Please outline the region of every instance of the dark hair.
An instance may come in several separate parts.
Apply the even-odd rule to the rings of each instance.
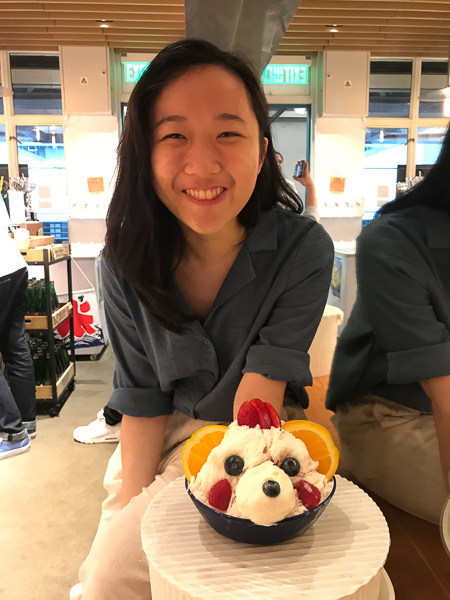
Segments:
[[[389,213],[395,212],[402,209],[416,206],[425,205],[446,211],[450,214],[450,128],[448,128],[442,144],[441,150],[437,160],[429,172],[421,182],[417,184],[409,191],[381,207],[376,213],[376,217]]]
[[[139,299],[152,315],[166,328],[173,331],[181,331],[181,325],[193,318],[179,311],[169,292],[174,263],[182,256],[184,247],[182,231],[175,217],[163,204],[157,196],[154,188],[151,169],[151,150],[153,142],[153,115],[157,99],[166,86],[196,66],[214,65],[226,69],[244,84],[258,123],[263,152],[263,137],[268,139],[267,152],[252,195],[238,216],[239,222],[247,229],[255,226],[261,214],[279,203],[291,210],[301,213],[302,203],[286,183],[276,163],[272,140],[267,106],[259,79],[245,60],[232,53],[222,51],[212,44],[201,40],[187,39],[170,45],[160,52],[142,74],[130,97],[124,128],[118,149],[117,179],[106,219],[107,229],[104,252],[111,262],[133,287]]]
[[[275,151],[275,155],[277,155],[281,158],[282,162],[284,161],[283,154],[282,156],[281,152],[275,150],[274,153]]]

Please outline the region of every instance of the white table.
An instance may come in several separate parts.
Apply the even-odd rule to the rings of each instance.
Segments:
[[[387,524],[380,510],[370,497],[351,482],[337,476],[337,490],[327,509],[309,530],[295,539],[276,546],[252,546],[235,542],[219,535],[205,522],[186,493],[183,478],[177,479],[160,492],[149,505],[142,522],[142,541],[149,563],[153,600],[247,600],[251,598],[262,600],[338,600],[375,600],[393,598],[383,567],[388,553],[390,540]]]

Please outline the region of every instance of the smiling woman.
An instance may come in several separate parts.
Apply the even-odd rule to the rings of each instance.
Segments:
[[[332,241],[318,223],[302,216],[299,198],[286,183],[276,163],[267,108],[258,78],[245,61],[204,41],[186,40],[163,49],[143,74],[130,97],[123,136],[120,144],[118,177],[107,219],[107,235],[102,267],[106,317],[116,360],[114,390],[107,407],[123,415],[120,447],[111,458],[104,484],[109,492],[93,547],[80,572],[84,600],[143,600],[151,598],[148,570],[140,541],[140,522],[150,500],[162,487],[182,474],[181,454],[183,442],[203,425],[230,423],[242,404],[256,397],[271,404],[274,412],[302,419],[309,400],[303,386],[311,385],[308,350],[322,316],[330,280],[333,257]]]

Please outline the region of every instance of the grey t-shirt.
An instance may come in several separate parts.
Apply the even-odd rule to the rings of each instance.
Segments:
[[[116,359],[113,392],[108,405],[122,414],[145,417],[170,414],[174,408],[191,417],[208,420],[231,421],[234,397],[244,372],[258,373],[270,379],[287,381],[289,395],[306,409],[309,400],[303,386],[312,384],[308,351],[322,315],[330,282],[333,257],[333,244],[323,227],[312,220],[282,209],[274,208],[262,215],[257,225],[250,231],[215,300],[210,313],[202,324],[198,319],[186,325],[181,333],[174,333],[161,326],[145,309],[126,280],[103,257],[102,272],[107,323]],[[175,302],[184,312],[193,313],[173,278],[171,288]]]
[[[357,401],[358,397],[368,392],[423,412],[432,412],[431,402],[419,382],[428,378],[450,375],[450,215],[440,210],[424,207],[415,207],[384,215],[368,224],[357,239],[356,263],[358,286],[357,298],[351,315],[336,347],[327,397],[327,408],[331,410],[348,401]]]

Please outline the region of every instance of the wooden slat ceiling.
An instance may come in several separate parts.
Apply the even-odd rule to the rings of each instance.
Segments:
[[[92,2],[75,2],[71,0],[50,0],[46,1],[20,0],[0,1],[0,49],[31,51],[57,50],[59,45],[77,45],[108,46],[124,51],[157,52],[169,43],[182,39],[185,35],[184,4],[183,0],[96,0]],[[275,54],[311,54],[328,49],[355,50],[369,50],[373,56],[388,57],[415,56],[447,58],[449,54],[450,24],[450,0],[412,0],[401,2],[390,0],[303,0]],[[101,19],[111,21],[108,28],[99,28]],[[329,31],[332,25],[339,25],[337,33]]]

